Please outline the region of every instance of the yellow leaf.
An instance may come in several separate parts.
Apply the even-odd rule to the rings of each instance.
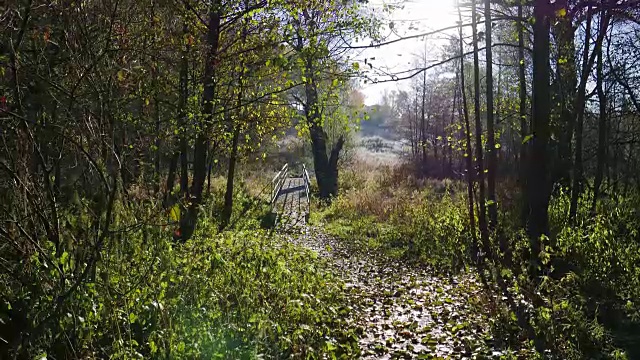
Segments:
[[[567,12],[565,8],[561,8],[563,9],[556,10],[556,16],[559,17],[565,17],[567,14]]]
[[[176,222],[180,220],[180,209],[179,205],[175,204],[170,210],[170,214],[169,215],[171,220]]]

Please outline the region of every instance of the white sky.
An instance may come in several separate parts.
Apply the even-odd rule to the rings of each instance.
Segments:
[[[455,0],[409,0],[403,2],[404,8],[396,10],[392,14],[385,13],[385,17],[394,22],[394,27],[399,35],[408,36],[433,31],[446,27],[456,25],[457,15],[455,4]],[[381,67],[390,72],[397,72],[414,68],[413,63],[426,52],[428,60],[438,60],[440,56],[440,48],[444,44],[444,40],[436,35],[424,41],[419,38],[401,41],[375,49],[368,49],[355,58],[360,62],[361,69],[370,68],[363,63],[364,58],[375,58],[372,62],[375,67]],[[361,90],[366,98],[364,102],[368,105],[379,103],[385,90],[390,91],[404,88],[409,85],[410,80],[373,84],[361,84]],[[389,36],[388,41],[399,37],[391,33],[388,25],[390,21],[386,21],[381,31],[384,36]],[[379,14],[384,4],[383,0],[374,0],[369,4],[374,7]],[[358,45],[369,45],[366,41]]]

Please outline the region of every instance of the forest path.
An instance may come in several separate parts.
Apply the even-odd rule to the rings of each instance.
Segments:
[[[306,231],[291,236],[291,241],[316,252],[327,260],[335,273],[344,279],[349,306],[352,310],[348,323],[357,328],[362,359],[464,359],[479,358],[486,359],[499,358],[505,353],[498,350],[489,331],[490,322],[486,313],[482,313],[472,304],[484,295],[482,285],[473,274],[466,274],[450,277],[435,276],[427,270],[412,268],[383,256],[362,251],[352,252],[343,242],[326,235],[320,229],[307,227]]]

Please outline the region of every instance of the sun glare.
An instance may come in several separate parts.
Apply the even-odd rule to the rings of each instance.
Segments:
[[[389,22],[382,32],[390,40],[413,36],[438,30],[455,24],[457,18],[455,13],[454,0],[414,0],[405,2],[402,7],[394,11],[389,17]],[[437,58],[439,49],[445,41],[443,34],[414,38],[400,41],[363,52],[362,56],[372,62],[374,67],[389,73],[399,73],[412,69],[415,62],[418,58],[426,55],[428,59]],[[407,81],[362,84],[362,91],[366,97],[366,104],[370,105],[379,103],[384,92],[406,87]],[[383,3],[375,3],[372,5],[382,8]],[[377,78],[372,75],[373,81]],[[379,76],[376,80],[382,80]]]

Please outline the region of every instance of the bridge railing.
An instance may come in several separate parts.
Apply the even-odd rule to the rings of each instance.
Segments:
[[[303,173],[302,175],[305,187],[306,196],[307,202],[307,211],[310,215],[310,180],[308,172],[306,167],[303,163]]]
[[[271,204],[273,204],[277,198],[280,191],[284,183],[288,176],[289,166],[288,168],[288,163],[285,163],[281,170],[275,175],[272,181]]]

